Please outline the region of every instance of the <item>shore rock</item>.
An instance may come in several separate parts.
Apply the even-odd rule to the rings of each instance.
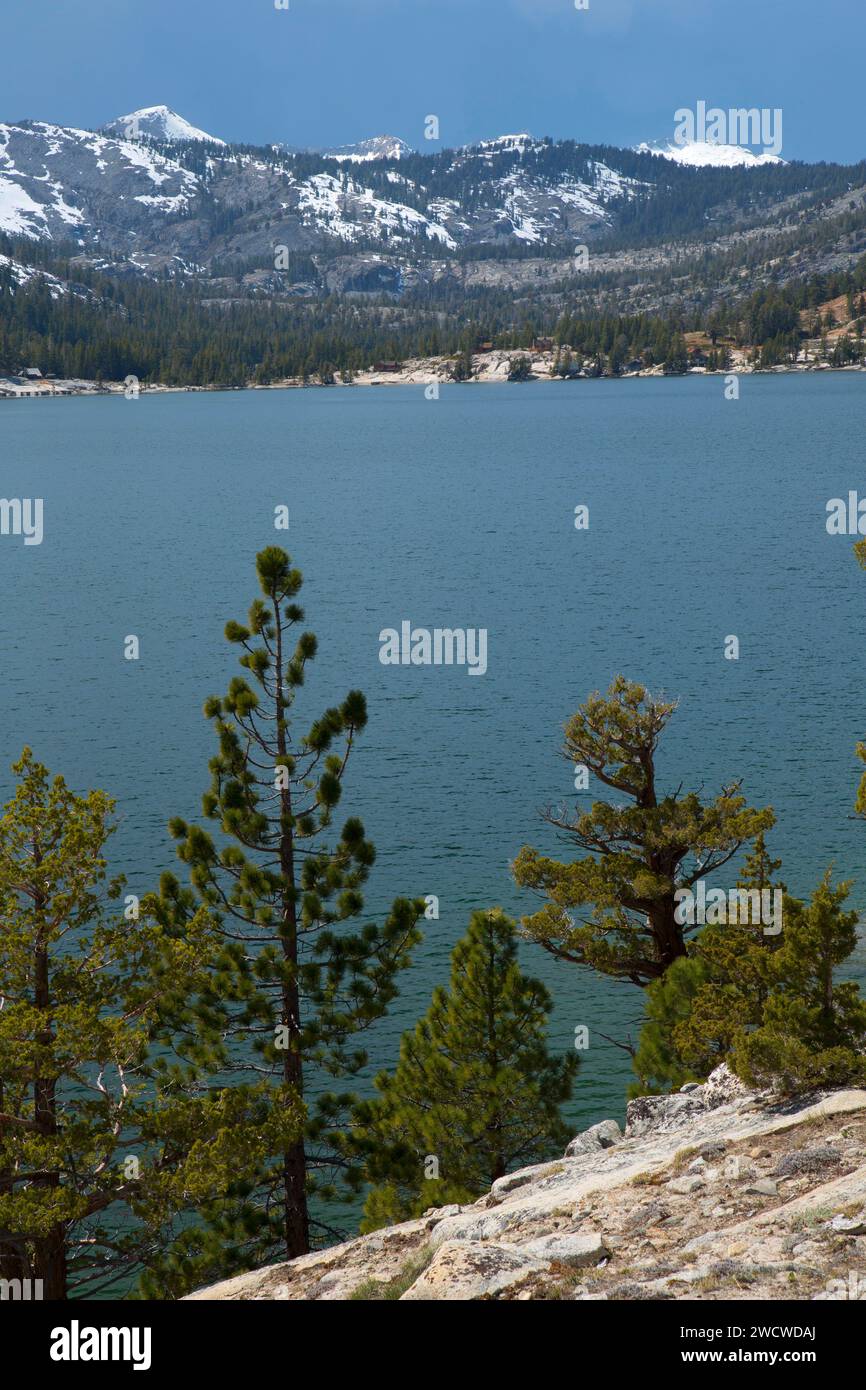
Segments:
[[[468,1301],[491,1298],[511,1289],[532,1274],[543,1272],[547,1267],[544,1260],[534,1258],[526,1251],[511,1246],[449,1240],[440,1246],[429,1266],[402,1296],[401,1301]]]
[[[623,1137],[618,1124],[615,1120],[605,1120],[584,1131],[573,1139],[565,1151],[565,1157],[570,1158],[585,1153],[590,1153],[611,1147],[616,1144],[620,1143]]]
[[[332,1300],[392,1298],[401,1301],[702,1299],[731,1301],[848,1298],[852,1288],[866,1290],[866,1090],[845,1090],[780,1102],[765,1094],[750,1093],[722,1067],[702,1087],[631,1102],[624,1136],[614,1121],[593,1126],[571,1142],[564,1158],[509,1174],[471,1206],[431,1209],[425,1216],[292,1261],[240,1276],[189,1295],[192,1300]]]

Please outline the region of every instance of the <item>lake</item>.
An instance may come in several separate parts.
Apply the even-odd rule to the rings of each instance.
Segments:
[[[399,1036],[423,1011],[473,908],[499,904],[517,915],[534,905],[511,881],[508,864],[525,841],[567,855],[537,814],[548,803],[586,804],[558,751],[563,723],[584,698],[619,672],[681,702],[659,751],[664,783],[714,791],[738,776],[751,803],[774,806],[779,822],[768,841],[790,890],[806,896],[828,863],[855,879],[853,903],[864,907],[866,826],[851,817],[859,770],[853,746],[866,735],[866,581],[847,538],[827,535],[826,504],[866,484],[861,456],[866,376],[835,374],[745,376],[738,401],[726,401],[722,377],[449,387],[433,402],[418,387],[164,395],[4,403],[0,409],[0,494],[45,499],[42,545],[0,536],[2,798],[11,792],[9,765],[25,743],[78,790],[98,785],[116,798],[122,820],[111,855],[135,894],[151,891],[165,867],[180,869],[164,825],[172,814],[197,819],[214,740],[200,709],[207,694],[222,693],[238,667],[221,631],[227,618],[242,619],[257,590],[253,557],[265,544],[284,544],[306,576],[302,599],[321,648],[298,706],[305,723],[355,686],[367,694],[371,721],[350,767],[340,814],[361,814],[379,852],[367,899],[373,911],[398,894],[437,894],[441,905],[390,1015],[369,1037],[373,1070],[395,1061]],[[636,988],[597,979],[526,944],[522,961],[554,994],[553,1045],[571,1048],[576,1026],[587,1025],[591,1039],[569,1114],[576,1128],[622,1112],[631,1069],[626,1054],[599,1036],[635,1037],[643,1003]],[[414,626],[486,629],[488,665],[483,677],[458,666],[385,666],[379,660],[381,629]],[[140,661],[123,659],[127,634],[140,637]],[[289,533],[274,531],[274,508],[289,507]],[[725,638],[739,637],[740,659],[724,659]],[[575,530],[575,507],[589,507],[589,529]]]

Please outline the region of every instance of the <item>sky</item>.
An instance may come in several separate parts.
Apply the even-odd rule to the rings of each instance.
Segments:
[[[784,158],[853,162],[866,156],[866,123],[862,118],[863,56],[866,49],[865,0],[588,0],[589,9],[576,9],[576,0],[286,0],[210,0],[0,0],[0,120],[39,119],[89,128],[143,106],[166,103],[194,124],[228,140],[316,147],[344,143],[387,132],[425,151],[515,132],[623,146],[673,139],[676,111],[705,101],[710,107],[781,108]],[[425,119],[434,114],[439,120],[440,142],[425,141]]]

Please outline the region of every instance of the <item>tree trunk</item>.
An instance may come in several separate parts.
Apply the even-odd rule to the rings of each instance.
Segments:
[[[47,1236],[35,1242],[34,1274],[43,1284],[43,1297],[47,1300],[67,1300],[67,1261],[65,1224],[59,1223],[52,1228]],[[34,1002],[37,1010],[46,1014],[45,1023],[37,1035],[37,1041],[49,1051],[54,1040],[50,1014],[51,1000],[48,949],[40,940],[34,952]],[[44,1077],[39,1075],[38,1064],[34,1082],[34,1120],[38,1133],[48,1138],[56,1136],[57,1130],[55,1080],[53,1076]],[[39,1185],[51,1189],[60,1188],[60,1173],[51,1171],[37,1180]],[[37,912],[45,905],[36,898],[35,903]]]
[[[49,1301],[65,1301],[67,1297],[67,1261],[65,1228],[61,1225],[56,1225],[47,1238],[36,1241],[34,1267],[35,1279],[43,1281],[42,1297]]]
[[[683,929],[676,921],[675,916],[676,906],[672,894],[669,899],[665,898],[648,913],[651,930],[657,945],[662,968],[660,974],[665,972],[674,960],[687,955],[687,951],[683,935]]]
[[[293,832],[291,828],[292,806],[291,787],[287,785],[280,792],[281,831],[280,840],[280,867],[285,887],[282,894],[281,941],[284,959],[290,965],[290,978],[282,987],[282,1024],[288,1029],[288,1046],[284,1054],[283,1073],[284,1083],[295,1091],[299,1099],[303,1096],[303,1063],[300,1051],[300,1000],[297,978],[298,954],[298,932],[295,881]],[[305,1144],[302,1136],[283,1156],[284,1227],[287,1258],[292,1259],[309,1252],[309,1219],[307,1199],[307,1170]],[[283,622],[278,601],[274,596],[276,644],[277,749],[280,756],[287,754],[286,732],[283,721],[284,711]]]
[[[24,1242],[16,1239],[0,1239],[0,1280],[21,1280],[31,1277],[31,1272],[27,1258]],[[9,1169],[0,1170],[0,1200],[9,1196],[14,1192],[13,1178]],[[5,1099],[4,1088],[0,1082],[0,1111],[4,1111]],[[3,1139],[3,1127],[0,1121],[0,1139]]]

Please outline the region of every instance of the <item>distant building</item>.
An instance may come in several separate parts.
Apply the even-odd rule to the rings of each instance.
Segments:
[[[22,376],[28,380],[41,380],[43,375],[40,369],[33,367],[23,369]]]
[[[374,366],[374,371],[381,373],[395,373],[401,371],[401,366],[399,362],[393,361],[386,361],[382,362],[377,362]]]
[[[59,394],[72,394],[68,389],[60,388],[53,383],[38,379],[26,378],[22,377],[16,378],[0,378],[0,396],[7,398],[44,397]]]

